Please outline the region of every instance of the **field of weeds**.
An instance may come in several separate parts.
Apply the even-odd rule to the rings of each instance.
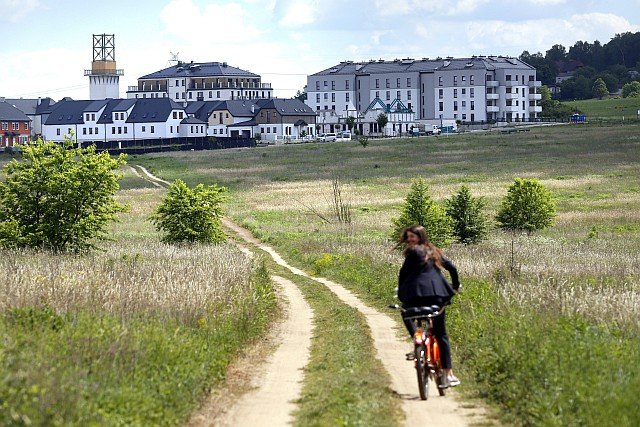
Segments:
[[[458,265],[465,290],[451,310],[450,324],[456,361],[469,391],[498,404],[509,421],[527,425],[597,424],[615,419],[621,426],[640,423],[640,414],[631,397],[640,390],[640,323],[640,258],[640,125],[619,126],[565,125],[534,128],[525,133],[508,135],[492,133],[373,141],[365,148],[357,143],[313,144],[224,151],[145,156],[137,159],[164,179],[214,183],[230,187],[234,201],[228,208],[232,216],[305,270],[336,279],[379,307],[393,301],[400,255],[391,250],[390,228],[413,178],[424,177],[438,203],[451,196],[464,182],[475,196],[484,196],[491,219],[515,177],[537,178],[552,191],[559,210],[555,226],[531,236],[511,235],[494,228],[485,242],[470,246],[455,245],[444,250]],[[350,211],[350,223],[340,222],[334,214],[333,181],[339,181],[343,203]],[[605,395],[608,405],[600,404]]]
[[[101,244],[102,250],[82,255],[56,255],[27,251],[0,251],[0,425],[175,425],[184,422],[211,388],[216,386],[224,377],[227,365],[241,347],[263,333],[277,311],[275,296],[266,269],[259,260],[250,258],[231,245],[180,247],[163,244],[147,219],[163,194],[162,190],[151,188],[126,169],[122,189],[118,195],[119,200],[131,207],[112,228],[114,241]]]

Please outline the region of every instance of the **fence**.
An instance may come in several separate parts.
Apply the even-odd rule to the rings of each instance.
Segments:
[[[113,155],[117,155],[121,153],[130,154],[140,154],[160,152],[181,151],[194,151],[233,148],[256,147],[256,142],[254,138],[213,137],[178,137],[176,138],[166,138],[135,140],[109,141],[81,142],[81,147],[87,147],[91,145],[95,145],[97,151],[107,151]]]

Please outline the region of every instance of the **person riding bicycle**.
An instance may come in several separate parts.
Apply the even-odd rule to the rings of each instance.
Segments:
[[[424,227],[417,225],[405,228],[402,233],[397,247],[406,246],[403,253],[405,259],[399,273],[397,298],[401,301],[403,308],[437,305],[441,307],[450,303],[451,299],[460,288],[460,284],[457,270],[454,264],[444,256],[441,250],[430,242]],[[445,311],[433,319],[433,332],[440,346],[442,361],[442,366],[447,377],[449,386],[456,386],[460,384],[459,379],[455,377],[452,370],[451,351],[445,324]],[[412,338],[417,328],[415,321],[410,319],[405,319],[404,323]],[[442,273],[443,269],[448,271],[451,278],[451,285]]]

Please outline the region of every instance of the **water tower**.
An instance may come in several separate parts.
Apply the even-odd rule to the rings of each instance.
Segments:
[[[91,70],[85,70],[85,76],[88,76],[90,80],[90,100],[100,100],[110,98],[119,98],[119,77],[124,75],[123,69],[116,69],[115,50],[115,36],[112,34],[93,34],[93,58]]]

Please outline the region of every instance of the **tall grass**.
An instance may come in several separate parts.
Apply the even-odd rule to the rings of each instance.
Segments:
[[[51,254],[27,251],[0,251],[0,425],[174,425],[182,423],[203,398],[225,375],[226,367],[235,354],[264,331],[277,311],[275,295],[265,265],[248,257],[232,245],[176,247],[162,244],[145,219],[159,198],[159,191],[132,184],[133,190],[127,190],[118,196],[132,208],[114,228],[115,241],[105,245],[102,251],[80,256]]]

